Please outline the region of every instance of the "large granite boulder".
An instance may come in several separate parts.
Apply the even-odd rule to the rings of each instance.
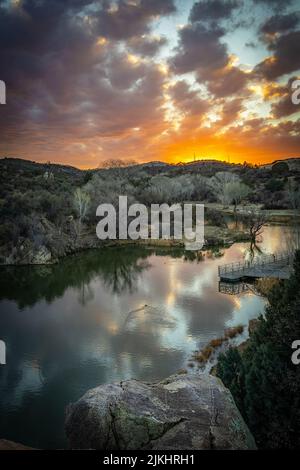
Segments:
[[[0,439],[0,451],[5,450],[14,450],[12,451],[19,450],[36,450],[30,447],[26,446],[25,446],[22,444],[7,440],[3,439]]]
[[[79,401],[68,406],[66,413],[66,432],[71,448],[113,450],[161,449],[166,450],[211,449],[255,449],[255,443],[233,400],[232,396],[219,379],[207,374],[192,375],[180,373],[158,383],[146,383],[135,380],[124,381],[118,384],[107,384],[88,391]]]

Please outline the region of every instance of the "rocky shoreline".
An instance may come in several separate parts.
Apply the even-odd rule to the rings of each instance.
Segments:
[[[49,242],[47,245],[39,245],[28,239],[20,239],[17,245],[12,248],[5,246],[0,247],[0,265],[9,266],[18,265],[22,266],[27,265],[44,265],[55,264],[67,256],[76,254],[90,249],[119,247],[124,246],[133,246],[170,249],[177,248],[185,249],[184,241],[171,239],[167,240],[162,239],[158,240],[138,240],[134,241],[130,240],[102,241],[98,240],[94,233],[85,233],[80,240],[76,240],[63,234],[58,235],[53,227],[48,221],[44,221],[43,227],[39,228],[48,234]],[[216,247],[228,247],[237,242],[249,241],[249,236],[246,232],[213,226],[205,226],[205,243],[202,249],[204,250]]]

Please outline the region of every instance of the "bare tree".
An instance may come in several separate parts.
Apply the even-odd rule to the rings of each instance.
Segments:
[[[212,191],[213,188],[211,187],[210,183],[210,179],[201,175],[197,174],[195,175],[191,175],[191,180],[194,186],[194,194],[193,192],[194,198],[195,198],[199,200],[205,200]]]
[[[99,164],[99,169],[103,169],[108,170],[115,175],[119,177],[124,176],[126,172],[125,173],[125,169],[129,169],[137,164],[134,160],[109,159]]]
[[[228,184],[227,190],[230,200],[233,202],[236,210],[237,205],[241,203],[249,194],[250,192],[250,188],[246,185],[243,183],[238,182],[240,181],[236,181]]]
[[[176,185],[175,180],[166,176],[162,176],[158,175],[151,178],[150,184],[145,188],[143,192],[142,197],[145,203],[149,204],[156,203],[170,203],[176,199],[178,190],[178,185]]]
[[[76,235],[79,239],[81,236],[82,228],[82,224],[87,214],[90,202],[90,198],[88,194],[80,188],[75,189],[74,198],[74,207],[78,217],[77,222],[74,226],[75,226]]]
[[[249,187],[243,183],[239,181],[234,181],[227,184],[226,187],[227,196],[231,203],[235,204],[234,205],[234,212],[236,224],[237,224],[237,207],[248,195],[250,191]]]
[[[230,204],[231,198],[229,191],[230,187],[230,183],[239,182],[240,180],[238,176],[230,172],[217,172],[210,180],[210,185],[213,191],[216,193],[217,197],[223,205]]]
[[[267,221],[265,213],[261,211],[250,211],[245,215],[243,217],[243,222],[245,226],[249,232],[252,245],[256,243],[257,237],[263,233],[263,229],[266,224]]]

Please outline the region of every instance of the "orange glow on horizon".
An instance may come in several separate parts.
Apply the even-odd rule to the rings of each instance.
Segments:
[[[186,155],[188,154],[170,156],[165,158],[156,158],[150,159],[146,161],[136,161],[137,164],[149,163],[153,161],[159,161],[175,165],[180,163],[184,164],[202,161],[216,161],[235,164],[241,164],[246,163],[259,166],[272,163],[277,160],[282,160],[296,158],[300,158],[298,155],[290,155],[284,158],[280,155],[276,155],[272,154],[267,157],[265,156],[260,159],[254,157],[251,151],[242,157],[234,154],[226,153],[222,153],[222,151],[218,154],[213,154],[200,155],[195,152],[195,159],[192,154]],[[98,167],[92,167],[88,165],[83,164],[73,165],[70,163],[71,166],[75,166],[80,169],[85,170],[94,169]],[[59,164],[67,164],[62,162]]]

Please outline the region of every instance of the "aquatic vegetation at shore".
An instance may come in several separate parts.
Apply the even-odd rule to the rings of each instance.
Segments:
[[[219,348],[226,342],[230,340],[243,333],[244,329],[244,325],[238,325],[238,326],[226,329],[223,337],[219,338],[215,338],[210,341],[201,351],[197,351],[193,356],[194,360],[204,365],[212,356],[215,351]],[[191,368],[190,362],[189,365]]]
[[[255,286],[258,292],[262,295],[267,297],[271,291],[274,287],[279,285],[280,284],[280,280],[275,278],[261,278],[263,279],[258,279],[255,284]]]
[[[232,339],[243,332],[245,326],[239,325],[238,326],[225,330],[225,339]]]

